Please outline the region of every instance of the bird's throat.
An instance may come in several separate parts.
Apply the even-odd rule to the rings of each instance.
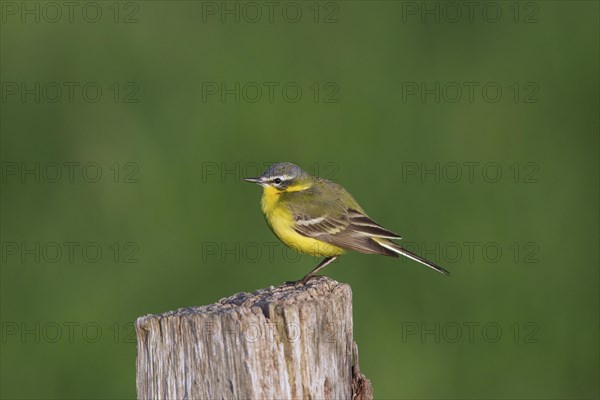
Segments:
[[[263,186],[263,194],[261,202],[262,209],[263,213],[268,214],[272,212],[277,206],[278,201],[280,200],[280,196],[284,193],[295,192],[305,190],[312,186],[312,182],[300,182],[286,188],[286,189],[282,191],[275,188],[271,186]]]
[[[263,186],[263,193],[261,201],[261,205],[263,213],[267,215],[271,213],[275,209],[280,196],[282,192],[271,186]]]

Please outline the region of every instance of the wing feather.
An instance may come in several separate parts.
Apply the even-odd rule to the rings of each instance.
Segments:
[[[356,231],[372,237],[384,238],[389,239],[401,239],[401,236],[395,233],[384,228],[380,225],[365,215],[355,210],[349,209],[348,212],[348,218],[350,222],[351,227]]]
[[[317,180],[313,187],[305,190],[285,193],[281,196],[289,197],[287,203],[295,222],[294,230],[304,236],[320,240],[326,243],[346,249],[368,254],[380,254],[397,257],[398,254],[378,243],[375,239],[401,239],[399,235],[384,228],[369,218],[356,201],[344,188],[332,182],[321,180]]]
[[[342,248],[370,254],[382,254],[397,257],[397,254],[381,245],[372,238],[399,238],[399,236],[377,225],[371,221],[369,225],[363,224],[361,225],[353,224],[348,212],[347,212],[337,217],[323,215],[315,218],[311,216],[301,215],[294,215],[296,222],[294,229],[298,233],[304,236],[311,237]]]

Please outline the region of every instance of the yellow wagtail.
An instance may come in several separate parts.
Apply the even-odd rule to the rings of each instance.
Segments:
[[[303,253],[327,257],[301,280],[304,284],[321,269],[335,260],[347,250],[353,250],[361,253],[378,254],[395,257],[402,255],[425,265],[442,274],[449,275],[448,271],[394,243],[393,239],[398,240],[402,237],[386,229],[370,219],[354,198],[341,186],[328,180],[312,176],[292,163],[284,162],[271,165],[259,178],[245,178],[245,181],[259,184],[264,187],[261,203],[268,225],[276,236],[286,245]]]

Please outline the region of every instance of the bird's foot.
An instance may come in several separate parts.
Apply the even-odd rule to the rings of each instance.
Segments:
[[[298,280],[292,281],[287,281],[286,280],[285,285],[299,286],[297,285],[306,285],[311,279],[319,277],[315,275],[309,275],[311,276],[306,276],[303,278]]]

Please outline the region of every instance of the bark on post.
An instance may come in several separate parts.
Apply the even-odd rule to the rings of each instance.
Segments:
[[[239,293],[207,306],[186,308],[157,315],[146,315],[136,320],[137,346],[137,399],[290,399],[295,398],[330,399],[371,399],[372,395],[370,382],[359,372],[357,348],[352,335],[352,293],[349,285],[339,283],[327,277],[317,277],[304,286],[285,285],[258,290],[252,293]]]

